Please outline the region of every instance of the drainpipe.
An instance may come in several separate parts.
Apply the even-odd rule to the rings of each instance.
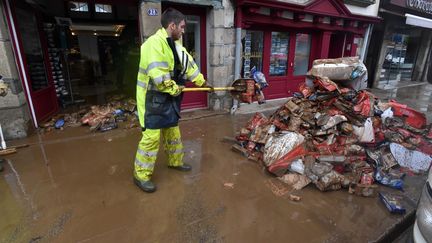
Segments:
[[[1,143],[1,147],[2,149],[6,149],[7,148],[6,145],[4,138],[2,128],[0,124],[0,133]]]
[[[368,49],[368,48],[370,41],[370,33],[371,35],[373,25],[371,24],[369,24],[365,34],[364,41],[364,45],[362,49],[362,51],[360,55],[360,59],[363,63],[364,62],[365,56]]]
[[[344,39],[342,51],[342,56],[340,57],[344,57],[345,53],[346,43],[347,35],[345,32],[344,37]]]
[[[235,61],[234,80],[236,80],[240,78],[241,60],[241,31],[242,33],[241,24],[241,18],[242,14],[241,12],[241,8],[237,6],[236,11],[236,28],[235,33],[236,31]],[[239,106],[239,102],[237,99],[233,99],[233,106],[232,106],[230,111],[231,115],[235,114],[235,113]]]

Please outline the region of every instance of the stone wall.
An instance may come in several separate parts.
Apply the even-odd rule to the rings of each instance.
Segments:
[[[156,32],[161,26],[160,22],[162,13],[161,2],[159,1],[147,0],[149,1],[141,1],[139,7],[140,28],[141,30],[141,42],[143,43],[148,38]],[[154,16],[149,16],[147,12],[150,10],[148,9],[154,9],[156,10],[158,14]]]
[[[3,2],[0,2],[0,75],[3,76],[3,80],[9,87],[6,96],[0,96],[0,123],[2,127],[5,139],[13,139],[27,137],[29,129],[31,123],[27,103],[23,90],[21,81],[19,78],[18,71],[16,66],[14,53],[12,47],[12,43],[6,22]]]
[[[207,18],[208,62],[208,80],[211,85],[220,87],[229,86],[234,79],[235,45],[234,11],[234,7],[231,1],[227,0],[222,0],[222,8],[214,8],[209,11]],[[215,110],[228,109],[232,106],[232,99],[228,92],[215,92],[217,93],[210,94],[209,107]]]

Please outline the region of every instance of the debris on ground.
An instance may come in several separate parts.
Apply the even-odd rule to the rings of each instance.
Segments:
[[[7,95],[9,87],[8,87],[7,83],[4,82],[1,75],[0,76],[0,96],[4,97],[5,96]]]
[[[9,146],[6,148],[1,149],[0,147],[0,155],[6,155],[13,154],[18,152],[18,149],[27,147],[30,145],[26,144],[22,144],[24,145]]]
[[[394,100],[387,102],[382,101],[363,88],[367,73],[364,65],[355,58],[316,61],[305,82],[300,85],[297,93],[268,117],[261,113],[256,113],[238,132],[233,150],[238,151],[250,159],[258,162],[294,190],[299,190],[311,183],[321,191],[339,190],[344,188],[353,194],[366,197],[378,196],[377,183],[392,188],[402,190],[407,169],[416,174],[427,171],[432,161],[432,126],[428,125],[424,114]],[[280,194],[281,190],[272,185],[270,187],[275,194]],[[322,73],[336,78],[330,79]]]
[[[299,196],[290,194],[289,197],[290,200],[295,201],[300,201],[301,199],[301,197]]]
[[[385,192],[380,192],[379,195],[380,200],[381,200],[388,210],[392,213],[400,214],[404,214],[406,210],[405,209],[401,203],[402,199],[402,196]]]
[[[109,98],[109,102],[104,105],[96,105],[81,109],[79,111],[55,116],[51,120],[40,125],[40,126],[46,133],[54,129],[53,128],[62,130],[66,127],[76,127],[88,124],[90,131],[98,131],[103,132],[118,128],[118,123],[126,123],[123,127],[126,129],[130,129],[135,127],[139,127],[138,120],[135,114],[136,108],[136,101],[132,99],[127,99],[122,96],[114,96]]]
[[[269,179],[264,181],[264,184],[271,190],[273,194],[279,197],[281,197],[289,193],[289,189],[284,186],[282,182],[275,180],[272,178]]]
[[[234,183],[226,182],[222,185],[225,185],[223,186],[230,189],[234,189]]]
[[[17,152],[17,150],[13,148],[9,148],[5,149],[0,149],[0,155],[7,155],[12,154]]]

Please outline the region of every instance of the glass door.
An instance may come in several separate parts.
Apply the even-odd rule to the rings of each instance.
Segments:
[[[265,39],[267,39],[264,51],[264,62],[268,69],[264,69],[264,73],[267,77],[270,86],[264,92],[267,99],[283,98],[290,96],[297,91],[300,83],[304,81],[305,76],[309,68],[310,63],[311,41],[311,34],[294,32],[265,32]]]
[[[205,15],[186,14],[186,27],[185,32],[182,38],[183,41],[183,45],[189,53],[193,57],[194,61],[199,68],[201,72],[206,77],[205,47],[206,49],[205,38],[206,33],[205,30]],[[182,109],[203,108],[207,107],[207,92],[185,92],[183,98],[182,105]],[[187,82],[185,86],[189,87],[193,86],[192,82]],[[182,11],[185,13],[188,11]]]
[[[289,45],[289,33],[273,32],[271,34],[271,46],[270,59],[269,76],[287,76],[288,59]]]
[[[266,76],[270,86],[263,91],[267,99],[273,99],[287,97],[286,85],[288,81],[289,73],[292,69],[289,67],[291,50],[290,51],[291,43],[291,33],[287,32],[266,32],[265,51],[264,58],[265,66],[264,73]]]
[[[187,18],[186,28],[185,33],[183,36],[183,44],[186,49],[193,57],[195,62],[201,70],[200,39],[200,21],[199,16],[188,15]]]
[[[293,65],[293,70],[292,76],[305,76],[309,68],[310,59],[311,41],[311,34],[297,33],[295,38],[295,49]]]

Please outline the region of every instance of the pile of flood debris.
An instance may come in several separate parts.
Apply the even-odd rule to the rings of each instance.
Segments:
[[[133,99],[127,99],[122,96],[117,95],[109,98],[109,103],[102,105],[95,105],[83,108],[76,112],[61,114],[54,117],[49,121],[40,125],[41,128],[46,132],[56,129],[63,129],[66,127],[76,127],[84,125],[89,127],[90,131],[100,131],[102,132],[111,130],[117,128],[119,123],[126,123],[125,128],[127,129],[139,126],[136,114],[136,101]]]
[[[426,171],[430,167],[432,151],[432,126],[426,124],[425,115],[393,100],[385,103],[366,90],[357,90],[359,84],[340,80],[336,83],[326,76],[309,75],[305,83],[301,84],[298,92],[267,118],[263,113],[256,113],[239,132],[236,138],[237,144],[233,145],[233,149],[240,151],[250,159],[260,162],[266,169],[295,190],[299,190],[312,182],[320,191],[338,190],[346,187],[350,193],[363,196],[377,196],[377,183],[398,189],[403,189],[404,177],[407,173]],[[358,68],[349,69],[348,79],[354,71],[360,73],[361,78],[360,82],[364,82],[364,73],[358,72]],[[333,67],[333,72],[337,73]]]

